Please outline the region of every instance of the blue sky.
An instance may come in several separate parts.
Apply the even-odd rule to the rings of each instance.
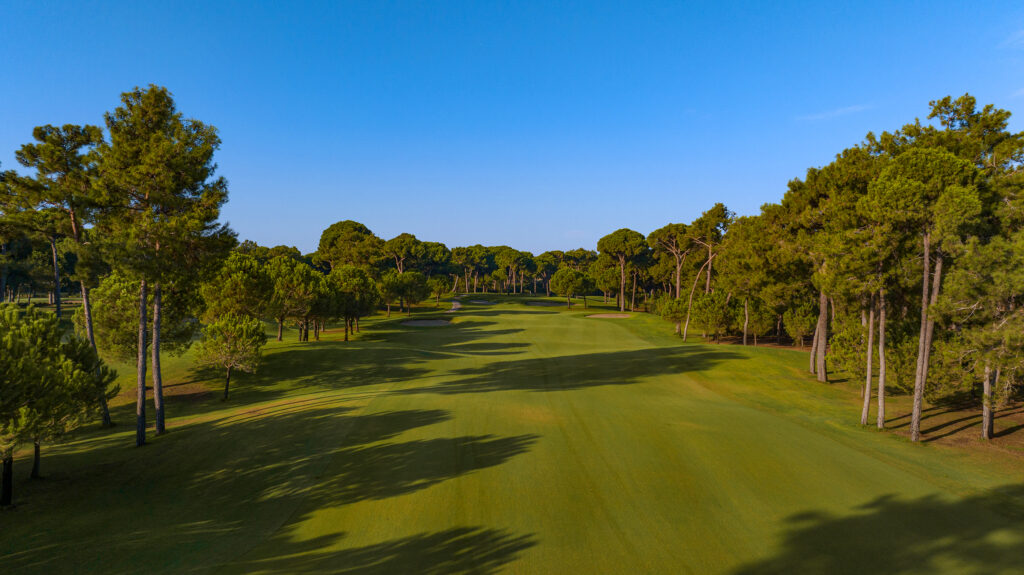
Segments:
[[[315,250],[322,229],[340,219],[358,219],[385,239],[406,231],[447,245],[506,244],[532,251],[594,246],[599,237],[622,226],[646,233],[671,221],[688,222],[718,200],[740,214],[756,213],[762,203],[779,200],[790,180],[874,131],[890,130],[927,114],[930,99],[967,92],[1018,114],[1010,128],[1024,130],[1024,4],[959,2],[743,3],[703,2],[170,2],[0,2],[0,164],[15,168],[14,151],[30,139],[33,125],[102,122],[102,113],[117,106],[120,92],[150,82],[170,87],[183,114],[217,126],[224,142],[216,158],[232,192],[224,214],[242,238]]]

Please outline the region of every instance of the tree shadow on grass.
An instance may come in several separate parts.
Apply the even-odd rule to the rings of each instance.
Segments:
[[[930,442],[942,439],[972,428],[977,428],[977,436],[980,437],[982,415],[980,411],[938,424],[927,429],[922,429],[923,441]],[[1024,413],[1024,409],[995,411],[993,418],[997,423],[1002,418]],[[1012,433],[1021,426],[1016,426],[996,431],[995,437],[1003,437]],[[932,435],[939,431],[943,432],[937,435]]]
[[[384,330],[346,342],[330,339],[317,342],[288,342],[271,348],[255,374],[238,373],[232,377],[231,403],[240,404],[268,401],[298,390],[314,388],[338,390],[411,381],[431,372],[424,364],[433,360],[461,356],[494,356],[521,354],[530,344],[478,340],[517,333],[523,329],[490,329],[496,322],[484,321],[465,321],[426,332],[414,329]],[[176,416],[182,414],[181,407],[185,407],[185,414],[196,412],[175,395],[176,388],[207,383],[216,390],[223,385],[223,370],[197,366],[192,369],[188,380],[166,386],[168,411]],[[122,405],[113,413],[119,420],[130,421],[134,415],[132,405]],[[221,395],[215,392],[206,396],[208,400],[220,400]]]
[[[513,309],[501,308],[491,309],[484,306],[479,307],[467,307],[461,308],[465,311],[464,316],[483,317],[514,316],[535,315],[549,315],[559,313],[555,311],[539,309],[529,310]]]
[[[310,450],[308,437],[303,434],[254,434],[250,427],[261,428],[261,424],[248,419],[219,422],[213,429],[204,432],[229,437],[238,433],[236,426],[244,425],[246,434],[254,437],[240,454],[225,458],[222,468],[212,473],[217,476],[230,475],[230,481],[258,480],[255,476],[266,473],[266,468],[248,465],[254,450],[275,462],[274,467],[288,470],[265,486],[257,499],[265,501],[301,495],[316,508],[340,506],[366,500],[378,500],[419,491],[446,480],[503,463],[514,456],[526,453],[539,437],[533,434],[505,437],[487,435],[424,439],[396,442],[386,441],[405,431],[445,421],[450,417],[445,410],[409,410],[338,418],[332,414],[302,414],[311,434],[322,424],[317,419],[331,418],[330,426],[347,425],[339,443],[327,444],[316,450]],[[196,486],[207,481],[211,475],[204,473],[195,476]],[[273,418],[290,417],[273,414]]]
[[[881,497],[856,508],[841,516],[823,512],[802,513],[788,518],[789,526],[783,534],[780,552],[774,557],[747,565],[735,571],[736,575],[801,574],[870,574],[883,575],[902,573],[1021,573],[1024,565],[1024,485],[1009,485],[963,499],[954,499],[932,495],[914,499],[902,499],[892,495]]]
[[[228,571],[272,573],[334,573],[344,575],[385,575],[409,573],[424,575],[493,574],[517,559],[521,553],[537,544],[534,535],[517,535],[505,530],[476,527],[454,528],[432,533],[424,533],[362,547],[330,551],[324,549],[335,545],[344,538],[344,534],[322,536],[306,541],[287,544],[271,557],[242,562],[228,567]]]
[[[282,525],[300,522],[325,509],[412,493],[485,468],[497,466],[529,450],[538,436],[465,436],[402,440],[402,433],[449,420],[446,410],[413,410],[360,414],[322,398],[302,398],[186,425],[143,450],[85,449],[55,454],[49,461],[61,479],[18,490],[20,512],[0,514],[0,562],[13,572],[52,572],[73,563],[81,572],[130,573],[153,569],[174,572],[208,569],[212,564],[228,562],[241,551],[257,545],[271,555],[280,572],[334,571],[375,574],[385,567],[419,573],[413,562],[423,561],[428,573],[489,572],[531,543],[526,538],[480,528],[430,533],[360,549],[322,553],[320,559],[293,557],[293,545],[286,536],[267,537]]]
[[[597,353],[495,362],[484,366],[454,370],[444,381],[427,386],[402,390],[401,393],[436,393],[449,394],[517,390],[545,392],[581,389],[599,386],[633,384],[647,377],[708,370],[722,361],[749,359],[746,355],[736,353],[726,348],[714,348],[703,346],[681,346],[652,348],[630,351]]]
[[[973,428],[977,428],[979,437],[982,416],[980,402],[965,400],[958,401],[946,401],[922,410],[922,429],[923,441],[930,442],[943,439]],[[994,437],[1004,437],[1024,429],[1024,425],[1019,424],[998,430],[998,422],[1002,419],[1024,413],[1024,406],[1017,405],[995,410],[993,416],[997,424]],[[909,428],[911,420],[911,412],[887,419],[886,423],[890,431]],[[935,422],[930,422],[936,418],[940,418]]]

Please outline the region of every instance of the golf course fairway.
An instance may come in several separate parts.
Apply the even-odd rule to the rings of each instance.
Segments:
[[[820,384],[805,374],[806,354],[787,349],[683,343],[671,334],[671,324],[639,312],[628,318],[587,318],[601,306],[568,310],[487,296],[495,305],[467,304],[445,317],[449,325],[402,325],[403,316],[368,321],[352,342],[333,328],[318,342],[271,342],[259,373],[233,378],[231,399],[219,401],[219,373],[193,370],[189,355],[165,362],[170,432],[134,449],[131,404],[116,408],[114,431],[91,428],[63,446],[44,446],[43,480],[29,482],[27,453],[17,459],[16,509],[0,513],[0,564],[4,573],[470,573],[1017,573],[1024,572],[1024,490],[1018,458],[994,458],[976,450],[910,443],[899,436],[858,427],[859,409],[849,387]],[[122,398],[133,393],[129,368],[122,370]]]

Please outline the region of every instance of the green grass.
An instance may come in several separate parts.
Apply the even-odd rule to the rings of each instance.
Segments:
[[[219,402],[220,374],[192,369],[190,356],[165,360],[170,432],[140,449],[133,448],[131,373],[122,374],[124,393],[113,410],[120,425],[112,431],[89,429],[64,446],[45,448],[42,481],[27,482],[28,461],[17,460],[16,509],[0,512],[0,562],[6,572],[445,573],[1007,573],[1024,571],[1024,490],[1020,460],[992,450],[911,444],[897,435],[860,429],[856,395],[849,386],[818,384],[804,374],[806,355],[792,350],[681,343],[667,323],[641,313],[627,319],[590,319],[585,315],[612,308],[592,303],[592,310],[525,306],[526,298],[483,295],[498,305],[469,304],[453,315],[422,309],[414,315],[452,318],[452,325],[430,328],[402,326],[401,316],[364,322],[363,332],[347,344],[334,329],[320,343],[272,342],[260,373],[233,377],[232,399]]]

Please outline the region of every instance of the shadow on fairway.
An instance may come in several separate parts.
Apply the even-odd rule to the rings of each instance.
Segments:
[[[782,534],[781,551],[777,556],[737,569],[736,575],[800,574],[852,574],[871,573],[877,575],[905,573],[1019,573],[1024,559],[1024,485],[1013,485],[994,489],[985,493],[957,500],[930,496],[909,500],[885,496],[850,510],[848,515],[838,516],[825,512],[802,513],[789,518],[789,528]]]
[[[384,575],[411,573],[425,575],[492,574],[513,561],[525,550],[537,544],[534,535],[516,535],[508,531],[477,527],[459,527],[433,533],[424,533],[367,546],[336,551],[322,551],[344,538],[344,534],[324,536],[307,541],[284,544],[274,558],[256,560],[230,566],[229,571],[257,571],[263,573],[332,573],[354,575]]]
[[[529,450],[539,436],[462,436],[401,441],[400,434],[449,420],[447,410],[409,410],[357,415],[325,398],[301,398],[182,427],[142,450],[107,450],[98,462],[93,449],[55,454],[43,461],[57,471],[51,481],[16,485],[21,513],[0,513],[0,556],[10,571],[54,572],[73,557],[77,569],[84,572],[129,573],[153,569],[179,571],[229,560],[258,543],[258,555],[276,563],[279,572],[309,572],[331,563],[330,572],[357,573],[400,572],[454,573],[485,572],[511,560],[519,551],[533,544],[532,539],[477,527],[430,533],[373,546],[306,558],[290,556],[303,551],[282,525],[304,521],[322,509],[412,493],[460,476],[500,464]],[[119,525],[118,529],[105,529],[99,525]]]
[[[477,317],[515,316],[530,315],[549,315],[559,313],[556,311],[530,310],[504,309],[506,308],[493,309],[468,307],[470,308],[465,308],[465,315]]]
[[[514,390],[537,391],[562,391],[609,385],[633,384],[646,377],[708,370],[719,362],[749,358],[724,348],[701,346],[681,346],[669,348],[656,348],[619,352],[608,352],[518,360],[492,363],[482,367],[456,370],[445,381],[429,386],[402,390],[401,393],[438,393],[451,394]]]
[[[255,374],[233,373],[230,403],[240,405],[274,400],[296,391],[313,391],[316,386],[330,391],[416,380],[430,371],[422,363],[448,357],[476,355],[481,356],[515,355],[523,352],[530,345],[525,343],[481,342],[477,340],[523,332],[522,328],[490,329],[494,321],[468,320],[431,330],[392,326],[364,330],[360,337],[347,342],[332,340],[304,342],[284,342],[269,350]],[[220,403],[224,375],[222,370],[200,367],[191,369],[189,378],[165,386],[168,412],[176,417],[198,414],[208,411],[210,402]],[[134,420],[134,403],[119,406],[111,411],[115,421],[130,422]],[[147,396],[152,397],[152,389],[148,387]]]

